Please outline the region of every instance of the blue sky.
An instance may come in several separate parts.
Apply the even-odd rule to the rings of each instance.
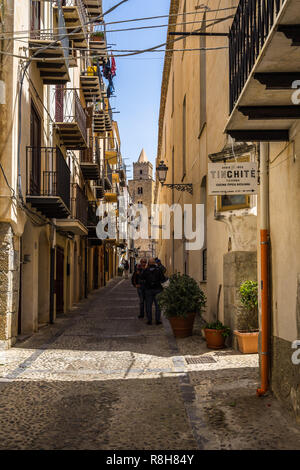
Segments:
[[[132,162],[136,161],[142,148],[144,148],[150,161],[154,164],[157,150],[158,119],[160,100],[160,94],[164,57],[163,51],[135,56],[131,58],[116,58],[117,74],[114,80],[116,98],[111,98],[111,107],[120,112],[119,114],[114,114],[114,119],[118,121],[120,131],[122,155],[129,170],[132,170]],[[168,27],[145,30],[107,33],[107,44],[114,44],[111,49],[144,49],[165,42]],[[104,18],[106,22],[161,15],[169,15],[170,0],[129,0]],[[120,29],[158,24],[168,24],[168,18],[112,25],[107,25],[107,30],[114,29]],[[103,12],[118,3],[118,0],[103,0]],[[131,179],[132,171],[128,171],[128,178]]]

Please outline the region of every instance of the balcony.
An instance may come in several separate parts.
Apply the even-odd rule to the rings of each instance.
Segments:
[[[97,202],[95,201],[89,201],[88,204],[88,239],[90,244],[93,245],[102,245],[102,240],[100,240],[97,236],[96,231],[96,227],[98,223],[97,208]]]
[[[73,47],[76,49],[80,49],[87,48],[88,44],[87,40],[88,36],[87,24],[89,20],[86,14],[85,6],[83,0],[65,0],[62,9],[67,30],[69,37],[73,42]],[[55,3],[54,7],[58,13],[58,7]]]
[[[45,216],[49,218],[55,218],[59,219],[68,217],[70,213],[70,170],[59,148],[45,147],[26,147],[26,201]]]
[[[58,128],[60,137],[63,144],[67,149],[74,150],[79,150],[87,147],[87,123],[86,114],[83,108],[76,90],[74,89],[69,89],[61,87],[57,87],[54,93],[55,109],[55,126]]]
[[[93,102],[101,100],[101,79],[100,70],[99,66],[94,66],[92,67],[88,67],[86,71],[81,73],[80,78],[81,86],[85,99],[85,103]]]
[[[81,151],[80,158],[80,165],[83,176],[85,180],[98,180],[100,177],[100,154],[98,146],[98,140],[90,137],[89,142],[89,147],[86,149]]]
[[[99,180],[94,181],[95,195],[97,199],[103,199],[104,195],[104,191],[102,179],[97,179]]]
[[[98,25],[97,24],[97,29],[93,29],[95,30],[90,34],[89,47],[91,56],[94,56],[95,60],[99,61],[102,65],[105,62],[103,61],[107,59],[107,48],[106,37],[104,27],[100,30]]]
[[[106,162],[104,170],[104,190],[109,190],[111,189],[113,184],[112,177],[112,170],[108,162]]]
[[[78,235],[84,236],[88,234],[87,224],[88,220],[88,200],[84,193],[77,183],[71,183],[71,216],[66,219],[61,219],[56,222],[57,227],[62,231],[69,232]]]
[[[300,108],[292,103],[292,83],[300,77],[300,42],[300,0],[240,0],[232,25],[229,36],[230,117],[225,130],[229,134],[238,141],[289,141],[289,131],[296,120],[300,119]]]
[[[83,2],[85,6],[89,16],[92,18],[98,17],[102,15],[102,0],[83,0]]]
[[[54,31],[44,30],[35,30],[30,33],[29,46],[30,54],[39,69],[43,84],[48,85],[58,84],[63,85],[70,81],[69,71],[69,51],[70,45],[68,35],[61,6],[57,11],[57,27],[52,29]]]

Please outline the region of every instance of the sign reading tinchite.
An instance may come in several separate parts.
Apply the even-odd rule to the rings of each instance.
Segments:
[[[253,162],[238,162],[234,163],[208,163],[208,179],[209,195],[213,195],[242,194],[255,194],[257,191],[257,165]]]

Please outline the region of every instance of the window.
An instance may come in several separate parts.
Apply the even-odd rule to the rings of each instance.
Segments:
[[[31,3],[31,26],[30,24],[31,33],[30,35],[32,39],[39,39],[40,35],[40,20],[41,12],[40,1],[33,0]]]
[[[143,173],[143,170],[140,170],[140,175],[144,174]]]
[[[248,195],[225,195],[223,196],[218,196],[217,199],[217,211],[225,211],[241,209],[250,207],[250,196]]]
[[[217,212],[225,211],[240,210],[238,209],[250,208],[250,195],[224,195],[220,196],[217,196]],[[248,155],[237,158],[237,161],[244,162],[250,161],[250,157],[251,156]],[[228,162],[234,162],[233,158],[225,160]]]
[[[183,134],[182,141],[183,145],[182,152],[182,174],[183,172],[182,180],[183,180],[186,174],[186,95],[185,95],[183,103],[182,123],[182,136]]]
[[[143,188],[142,187],[138,187],[138,194],[143,194]]]
[[[143,206],[143,205],[142,201],[138,201],[138,208],[142,208]]]

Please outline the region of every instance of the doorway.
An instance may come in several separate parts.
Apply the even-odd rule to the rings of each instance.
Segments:
[[[57,245],[56,250],[56,313],[63,313],[64,311],[64,249]]]

